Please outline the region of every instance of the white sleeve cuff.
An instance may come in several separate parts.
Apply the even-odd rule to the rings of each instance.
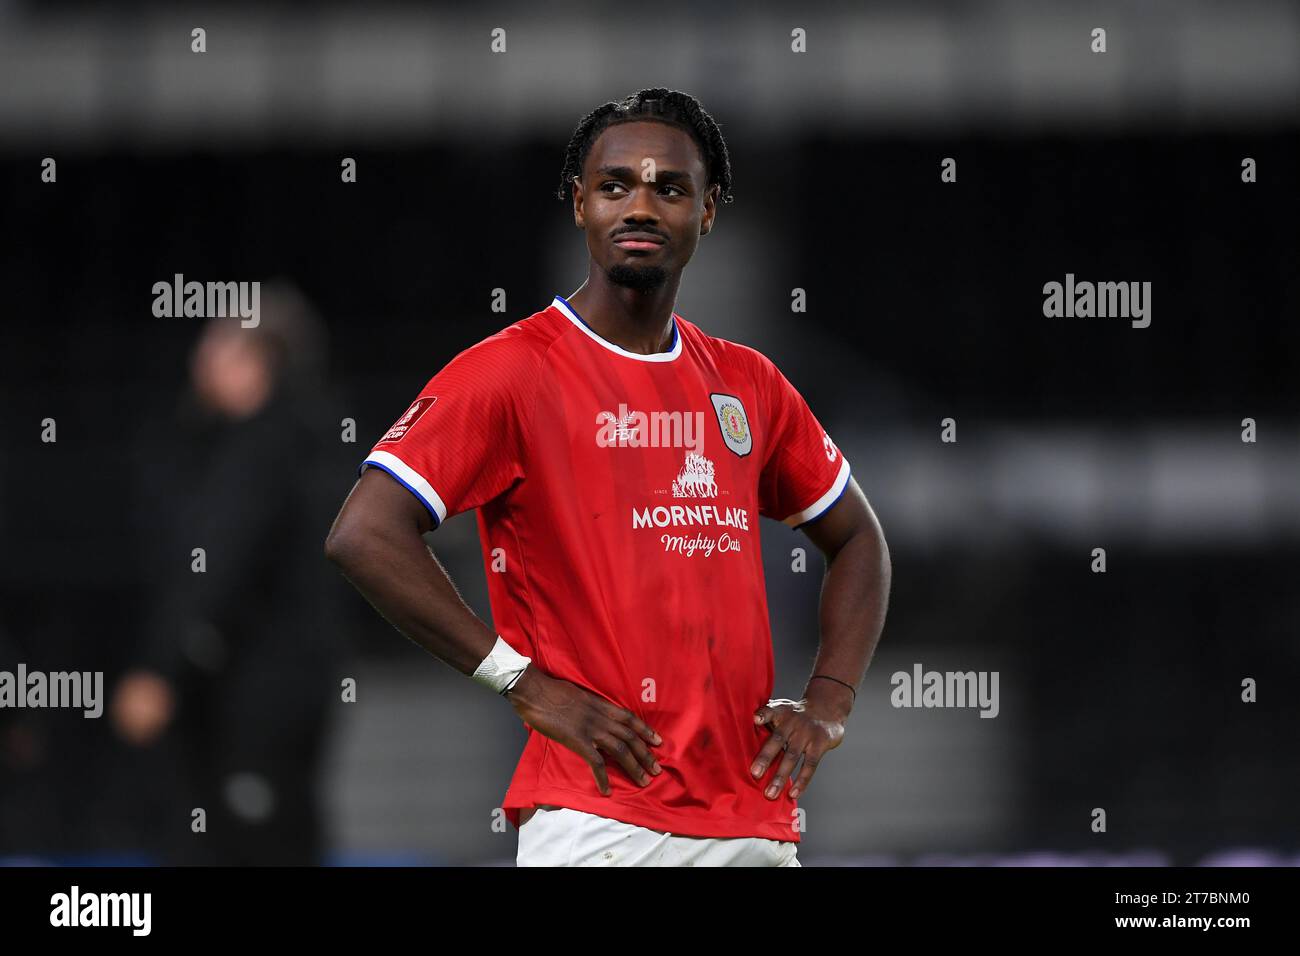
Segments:
[[[850,475],[850,467],[847,459],[842,457],[842,463],[839,471],[830,488],[816,501],[804,509],[784,519],[783,523],[796,528],[820,516],[838,501],[847,486]]]
[[[439,525],[447,518],[447,509],[445,503],[425,478],[392,453],[384,451],[372,451],[361,465],[359,471],[363,471],[368,466],[375,466],[385,471],[417,497],[427,507],[434,519],[435,526]]]

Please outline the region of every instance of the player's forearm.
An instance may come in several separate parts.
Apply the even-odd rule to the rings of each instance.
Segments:
[[[819,612],[821,641],[812,674],[832,677],[856,688],[863,676],[880,638],[887,610],[891,571],[888,549],[882,533],[874,523],[849,539],[830,561],[824,579]],[[836,681],[809,679],[804,697],[832,702],[846,714],[852,706],[853,694]]]
[[[495,645],[496,633],[462,601],[449,577],[416,531],[403,527],[380,527],[352,533],[342,540],[331,540],[326,555],[377,611],[403,635],[464,674],[471,675]]]

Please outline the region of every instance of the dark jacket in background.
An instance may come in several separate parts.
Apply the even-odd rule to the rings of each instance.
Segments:
[[[253,417],[236,423],[212,416],[187,395],[169,416],[145,426],[136,441],[135,518],[139,534],[146,611],[141,645],[133,664],[167,676],[179,695],[179,712],[159,746],[161,769],[155,792],[162,812],[154,838],[166,862],[263,863],[317,863],[324,849],[315,789],[328,716],[339,703],[345,647],[334,609],[339,584],[320,554],[335,504],[335,488],[321,480],[321,459],[330,459],[330,436],[313,423],[312,407],[281,390]],[[190,827],[193,807],[206,810],[208,833],[195,835]],[[206,571],[192,571],[194,548],[205,549]]]

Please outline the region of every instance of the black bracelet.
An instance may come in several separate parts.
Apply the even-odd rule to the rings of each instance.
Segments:
[[[819,678],[831,680],[841,684],[849,689],[853,695],[854,700],[856,700],[856,690],[849,684],[843,681],[828,675],[813,675],[809,680]]]

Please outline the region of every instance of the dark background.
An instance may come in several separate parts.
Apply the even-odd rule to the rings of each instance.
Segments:
[[[79,119],[14,118],[0,155],[5,316],[0,363],[0,668],[104,670],[107,686],[130,665],[152,600],[138,558],[152,530],[138,511],[139,428],[177,401],[201,320],[152,316],[154,281],[290,279],[316,307],[329,334],[329,376],[313,415],[327,449],[309,477],[318,541],[295,542],[274,558],[307,569],[340,662],[317,680],[359,679],[359,703],[333,705],[321,784],[331,861],[511,861],[515,839],[488,826],[524,737],[510,710],[403,640],[326,563],[320,546],[367,450],[437,369],[465,346],[575,290],[585,277],[585,248],[568,206],[554,197],[565,142],[583,112],[652,84],[697,94],[723,127],[733,162],[735,193],[687,271],[676,309],[709,332],[756,346],[777,361],[842,447],[887,533],[895,569],[890,614],[842,748],[828,758],[806,800],[805,863],[1018,859],[1179,862],[1294,860],[1297,848],[1297,567],[1300,533],[1297,289],[1300,129],[1295,104],[1252,110],[1295,70],[1209,98],[1219,111],[1162,108],[1170,89],[1133,66],[1116,96],[1082,112],[1070,99],[1039,113],[994,88],[969,112],[958,88],[927,123],[905,120],[909,74],[897,83],[897,115],[766,102],[692,49],[658,72],[617,68],[536,96],[547,105],[512,129],[534,60],[522,50],[535,36],[520,29],[511,83],[492,87],[505,116],[446,126],[416,109],[359,132],[303,118],[284,129],[194,128],[159,138],[166,118],[96,120],[97,135],[78,136]],[[0,715],[26,733],[0,760],[0,858],[157,860],[157,830],[188,825],[188,807],[168,804],[168,760],[123,744],[105,719],[50,711]],[[763,525],[780,697],[799,688],[814,655],[820,559],[792,574],[790,551],[807,540]],[[1001,715],[890,708],[890,673],[925,668],[1001,672]],[[1044,318],[1042,285],[1076,280],[1152,282],[1152,320]],[[476,610],[488,614],[473,518],[459,517],[428,539]],[[1071,49],[1088,46],[1072,20],[1012,6]],[[1116,56],[1147,65],[1165,33],[1136,50],[1112,27]],[[52,24],[19,7],[8,15],[39,41]],[[1286,9],[1254,8],[1262,38]],[[828,92],[813,75],[797,91],[805,104]],[[58,184],[40,183],[40,160],[58,158]],[[340,157],[357,159],[358,183],[339,182]],[[181,16],[177,65],[187,68],[188,20]],[[939,161],[957,158],[958,182],[940,183]],[[39,422],[57,418],[59,442],[41,443]],[[356,419],[356,444],[338,441],[340,418]],[[1259,681],[1258,703],[1240,701],[1242,678]],[[1090,832],[1092,808],[1107,808],[1108,832]],[[1086,91],[1084,58],[1061,71]],[[1092,548],[1107,548],[1107,573],[1090,572]],[[957,420],[958,443],[939,442],[943,418]],[[793,288],[807,290],[808,313],[790,313]],[[1258,161],[1258,183],[1240,181],[1244,156]],[[486,46],[487,23],[454,21]],[[1258,443],[1240,441],[1242,418],[1257,420]],[[507,290],[507,315],[490,311],[493,288]],[[979,20],[975,4],[935,15]],[[129,48],[131,25],[102,26]],[[1171,23],[1214,13],[1189,4]],[[91,23],[73,6],[63,24]],[[789,41],[780,16],[773,51]]]

